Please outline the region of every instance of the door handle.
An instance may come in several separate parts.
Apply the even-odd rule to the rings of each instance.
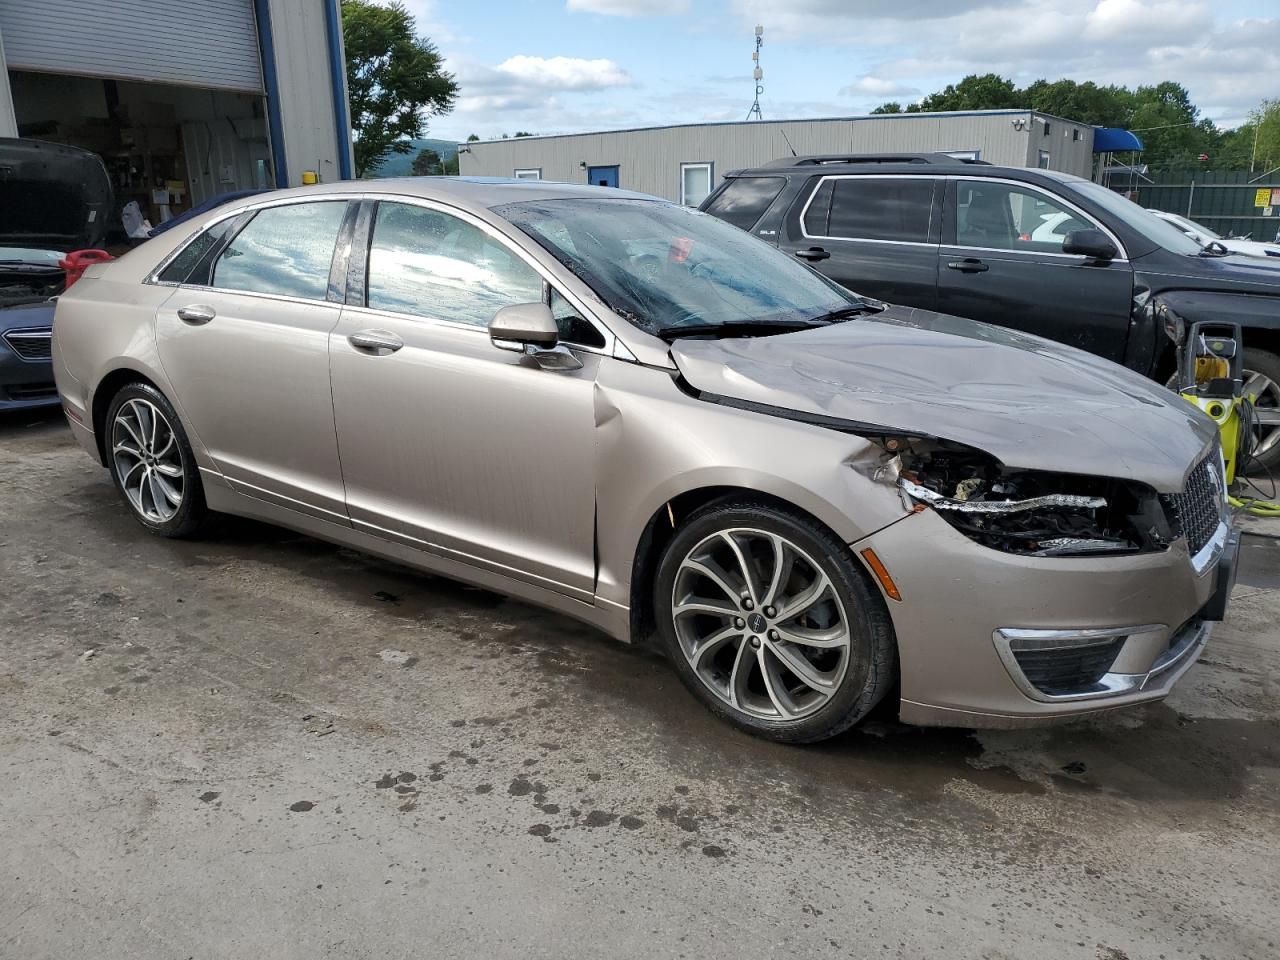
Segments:
[[[811,262],[819,261],[829,259],[831,254],[822,248],[818,247],[811,247],[807,249],[795,251],[795,256]]]
[[[967,273],[972,273],[985,272],[989,270],[989,265],[977,258],[965,258],[962,260],[947,262],[947,268]]]
[[[404,342],[395,334],[382,330],[365,330],[349,335],[348,340],[353,347],[362,350],[396,352],[404,346]]]
[[[178,308],[177,315],[184,323],[197,326],[206,324],[216,317],[216,312],[212,306],[197,304],[193,304]]]

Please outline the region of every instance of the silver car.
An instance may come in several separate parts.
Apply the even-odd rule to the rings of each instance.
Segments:
[[[973,726],[1038,723],[1162,698],[1199,655],[1230,591],[1235,558],[1214,424],[1176,397],[1126,369],[1073,349],[976,322],[862,299],[749,234],[685,207],[622,191],[564,184],[431,178],[348,183],[284,191],[231,204],[89,272],[57,305],[54,352],[58,391],[76,438],[108,470],[137,521],[159,536],[190,536],[211,511],[254,517],[544,605],[585,621],[620,640],[656,639],[691,692],[718,715],[755,734],[789,742],[817,741],[849,728],[890,695],[903,722]]]

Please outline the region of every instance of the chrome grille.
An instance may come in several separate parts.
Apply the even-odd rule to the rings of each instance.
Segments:
[[[1186,538],[1190,554],[1196,555],[1212,538],[1223,515],[1225,491],[1217,445],[1193,468],[1181,493],[1162,497],[1168,507],[1175,529]]]
[[[6,332],[3,336],[9,347],[22,359],[30,361],[47,361],[51,359],[51,328],[38,329],[14,330]]]

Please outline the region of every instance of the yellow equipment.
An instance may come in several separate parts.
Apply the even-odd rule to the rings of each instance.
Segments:
[[[1253,439],[1253,398],[1243,393],[1241,331],[1237,323],[1195,322],[1179,344],[1179,391],[1183,398],[1195,405],[1218,424],[1230,503],[1233,507],[1258,516],[1280,516],[1280,503],[1247,496],[1242,491],[1248,480],[1237,481],[1237,472],[1244,474],[1241,465],[1248,466]]]

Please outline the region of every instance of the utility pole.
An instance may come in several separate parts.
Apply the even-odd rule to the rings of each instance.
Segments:
[[[755,99],[745,119],[749,120],[753,117],[758,120],[762,119],[760,96],[763,92],[762,80],[763,72],[759,64],[760,52],[763,42],[763,26],[758,24],[755,28],[755,49],[752,56],[754,65],[753,72],[753,79],[755,86]]]

